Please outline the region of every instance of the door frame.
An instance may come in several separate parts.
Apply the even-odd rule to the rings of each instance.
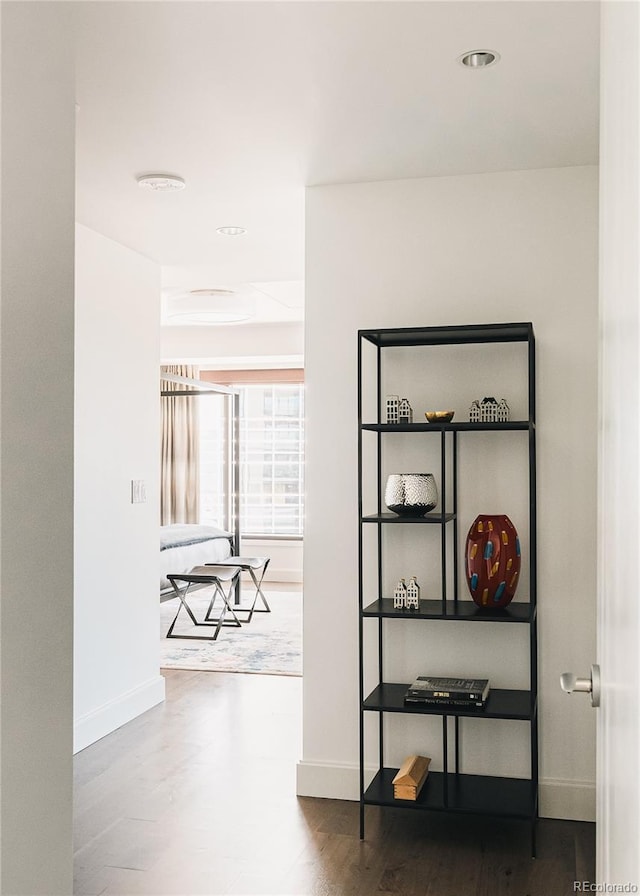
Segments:
[[[596,877],[601,884],[640,886],[640,860],[636,846],[640,840],[640,716],[637,697],[640,692],[640,603],[637,585],[637,556],[640,537],[640,311],[640,6],[639,2],[603,2],[601,6],[600,245],[599,373],[597,654],[602,676],[602,700],[597,721],[597,767],[596,794],[597,810]]]

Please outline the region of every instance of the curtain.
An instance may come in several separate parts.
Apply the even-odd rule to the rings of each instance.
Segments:
[[[168,525],[174,523],[200,523],[199,498],[200,484],[199,432],[198,398],[161,396],[161,525]],[[160,368],[164,372],[198,379],[199,372],[197,367],[190,365],[171,365]],[[189,387],[161,379],[161,391],[183,391]]]

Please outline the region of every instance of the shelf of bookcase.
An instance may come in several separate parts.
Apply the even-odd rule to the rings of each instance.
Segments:
[[[513,323],[481,324],[442,326],[426,326],[403,328],[382,328],[359,330],[360,336],[378,347],[396,347],[496,343],[527,342],[533,339],[533,327],[531,322]]]
[[[361,430],[383,433],[440,432],[474,432],[513,431],[527,431],[536,425],[531,421],[483,422],[468,422],[430,423],[425,421],[412,423],[361,423]]]
[[[536,790],[533,781],[526,779],[449,773],[445,776],[443,772],[430,772],[416,801],[394,799],[392,782],[399,769],[386,767],[379,770],[365,791],[363,798],[364,804],[414,809],[517,818],[529,820],[535,817],[537,809]]]
[[[392,618],[408,620],[422,619],[456,621],[470,621],[512,623],[531,623],[536,617],[535,609],[530,603],[520,602],[513,602],[504,608],[480,608],[472,600],[460,600],[456,602],[449,600],[445,602],[445,612],[442,600],[420,600],[419,610],[401,610],[393,608],[393,598],[385,598],[372,602],[362,610],[363,617],[384,618]]]
[[[363,709],[368,711],[385,712],[394,712],[424,715],[451,716],[495,719],[530,720],[535,712],[531,692],[527,690],[491,689],[484,708],[480,709],[474,707],[454,706],[404,704],[404,697],[411,684],[383,683],[375,688],[364,701]]]
[[[452,521],[457,517],[452,513],[438,513],[428,512],[423,516],[400,515],[395,513],[389,513],[373,514],[364,516],[360,519],[364,523],[401,524],[440,524]]]

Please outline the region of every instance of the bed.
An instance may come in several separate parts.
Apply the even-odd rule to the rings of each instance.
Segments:
[[[161,526],[160,537],[160,597],[173,596],[174,593],[166,574],[188,572],[192,567],[225,559],[232,555],[234,536],[230,533],[211,525],[183,524]]]

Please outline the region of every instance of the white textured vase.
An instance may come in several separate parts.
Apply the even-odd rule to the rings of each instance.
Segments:
[[[388,509],[400,515],[415,516],[422,516],[436,507],[438,500],[438,492],[433,473],[395,473],[389,475],[387,481],[385,489],[385,503]]]

